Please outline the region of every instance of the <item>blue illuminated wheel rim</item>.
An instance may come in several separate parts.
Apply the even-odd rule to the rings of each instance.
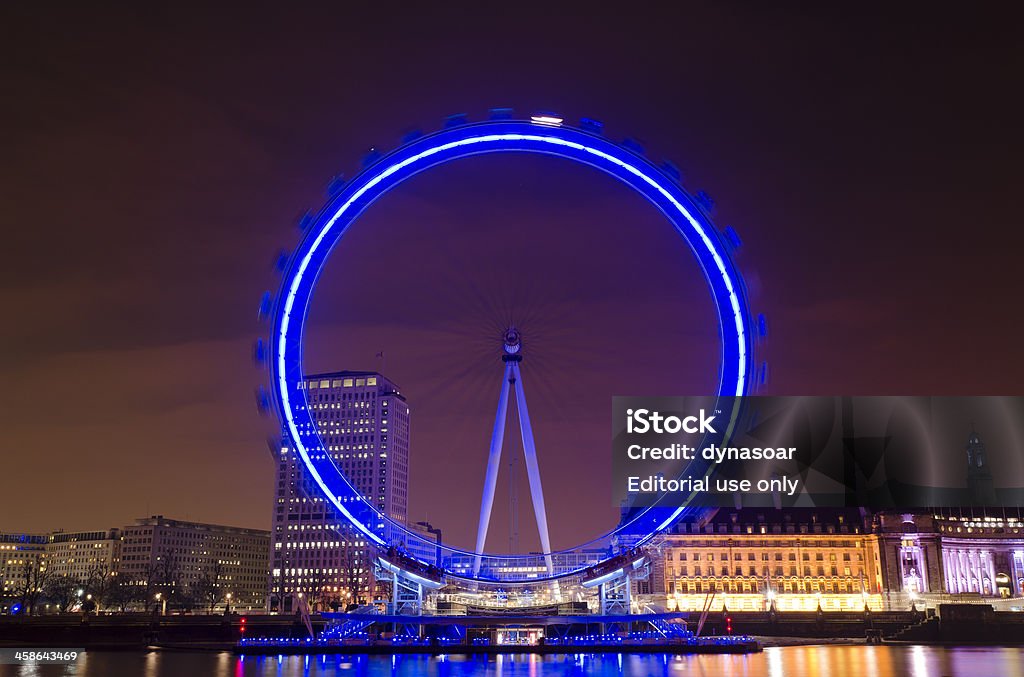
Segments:
[[[271,375],[270,399],[279,416],[287,438],[312,481],[331,504],[370,542],[384,548],[394,542],[396,533],[408,538],[422,538],[386,516],[358,493],[326,452],[301,385],[304,376],[302,351],[305,323],[316,282],[335,244],[361,213],[388,191],[419,172],[450,161],[484,153],[525,152],[553,155],[595,167],[627,184],[656,206],[670,221],[695,254],[710,287],[718,315],[722,349],[718,398],[745,396],[751,389],[753,330],[744,284],[723,240],[696,199],[690,196],[672,175],[629,148],[612,142],[597,133],[556,123],[552,117],[527,120],[497,120],[453,126],[439,132],[415,138],[393,152],[373,159],[352,181],[336,189],[318,215],[306,219],[304,237],[284,267],[282,285],[273,304],[268,358]],[[645,542],[685,514],[686,508],[657,506],[645,509],[595,541],[619,537],[630,547]],[[489,582],[524,582],[520,578],[447,572],[451,577]],[[501,561],[535,561],[536,555],[501,555]],[[446,551],[470,556],[474,553],[445,546]],[[573,575],[569,570],[553,577]]]

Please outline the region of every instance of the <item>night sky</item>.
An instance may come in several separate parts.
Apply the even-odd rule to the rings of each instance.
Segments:
[[[295,245],[297,216],[321,204],[329,177],[354,173],[369,148],[391,149],[410,128],[433,130],[454,112],[481,120],[491,106],[600,118],[611,138],[637,137],[653,159],[669,158],[684,172],[686,187],[711,193],[718,225],[734,225],[744,242],[738,254],[755,309],[769,317],[770,394],[1020,394],[1024,231],[1018,213],[1024,151],[1020,17],[964,7],[949,13],[934,5],[847,15],[812,6],[771,10],[734,3],[682,4],[673,15],[630,5],[631,14],[607,12],[599,5],[433,3],[411,12],[392,6],[208,9],[181,5],[104,7],[48,3],[0,11],[2,298],[0,530],[102,529],[152,514],[269,529],[274,468],[264,440],[274,423],[257,416],[252,392],[263,377],[250,358],[259,295],[275,285],[274,253]],[[313,304],[307,348],[309,369],[381,369],[401,386],[413,409],[411,518],[435,521],[456,545],[470,542],[500,379],[497,336],[510,320],[523,328],[526,344],[524,373],[556,547],[573,545],[610,527],[610,396],[700,394],[713,387],[719,355],[713,308],[692,255],[655,210],[610,178],[560,159],[509,155],[468,159],[416,177],[367,211],[335,252]],[[492,550],[508,545],[507,478],[503,473],[495,509]],[[524,480],[520,492],[521,546],[535,542]],[[520,454],[517,434],[508,434],[510,456]]]

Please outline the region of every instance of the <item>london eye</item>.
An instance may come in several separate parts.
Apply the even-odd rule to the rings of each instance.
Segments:
[[[269,340],[258,342],[257,353],[269,367],[270,385],[260,396],[265,406],[275,409],[286,437],[315,488],[379,554],[384,567],[433,588],[447,582],[475,585],[512,585],[553,581],[572,576],[597,580],[608,573],[640,565],[639,548],[686,514],[688,507],[660,505],[637,510],[600,537],[572,548],[553,551],[547,536],[545,508],[522,376],[524,337],[512,326],[502,338],[503,375],[482,498],[477,542],[473,551],[439,543],[436,557],[427,560],[413,553],[433,550],[435,543],[385,514],[358,492],[332,459],[319,435],[299,433],[318,430],[303,389],[303,337],[311,300],[320,273],[340,239],[366,209],[408,178],[437,166],[480,154],[525,153],[552,155],[595,168],[623,182],[661,212],[695,256],[716,309],[721,347],[716,396],[733,399],[750,393],[756,376],[753,352],[760,323],[751,314],[742,277],[732,259],[728,240],[713,224],[701,197],[686,192],[671,166],[652,163],[637,148],[608,140],[600,123],[586,119],[573,126],[558,116],[540,115],[515,120],[506,110],[495,110],[489,120],[473,122],[454,117],[444,129],[431,134],[409,136],[397,150],[368,157],[361,172],[348,182],[334,181],[329,190],[330,197],[320,210],[303,218],[303,238],[291,255],[281,260],[282,279],[276,294],[263,296],[260,313],[270,322]],[[502,443],[509,394],[517,401],[535,515],[543,549],[540,553],[488,554],[484,549]],[[605,553],[598,563],[580,567],[573,555],[599,548]]]

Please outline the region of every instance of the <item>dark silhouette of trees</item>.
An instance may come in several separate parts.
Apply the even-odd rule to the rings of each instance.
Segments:
[[[220,582],[223,573],[221,564],[218,560],[212,567],[207,567],[200,578],[193,584],[192,591],[198,601],[207,607],[211,613],[215,606],[225,600],[225,592]]]
[[[22,606],[23,612],[27,615],[32,615],[39,599],[42,595],[48,581],[49,577],[44,564],[38,559],[27,558],[21,568],[21,577],[16,588],[17,594]]]
[[[84,586],[85,592],[91,595],[97,611],[101,610],[110,603],[110,598],[115,588],[119,587],[121,583],[116,573],[106,566],[101,564],[91,569],[87,575]]]
[[[114,608],[121,612],[126,611],[129,606],[135,601],[139,601],[140,591],[142,596],[146,595],[145,587],[141,585],[132,585],[121,576],[116,575],[111,578],[111,583],[104,604],[109,608]],[[149,600],[145,597],[142,597],[143,604]]]
[[[69,574],[57,574],[48,577],[43,588],[43,596],[55,605],[61,613],[67,612],[79,599],[78,591],[82,589],[81,581]]]

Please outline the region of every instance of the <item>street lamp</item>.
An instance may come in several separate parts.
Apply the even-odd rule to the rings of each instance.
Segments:
[[[232,597],[232,593],[228,592],[226,595],[225,614],[229,614],[230,612],[230,605]]]

